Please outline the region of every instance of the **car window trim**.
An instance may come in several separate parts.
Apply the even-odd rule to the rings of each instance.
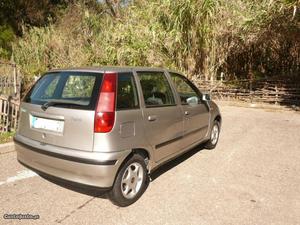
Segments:
[[[134,110],[138,110],[141,108],[139,107],[137,108],[118,108],[120,109],[116,108],[116,111],[123,111]]]
[[[149,105],[147,106],[146,104],[145,108],[153,108],[168,107],[173,107],[178,105],[176,104],[167,104],[163,105]]]

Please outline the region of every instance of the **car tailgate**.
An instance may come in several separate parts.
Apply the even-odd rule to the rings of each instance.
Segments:
[[[86,110],[67,108],[56,107],[54,106],[48,108],[46,112],[42,110],[40,105],[33,104],[22,102],[20,109],[20,123],[18,133],[19,134],[33,140],[39,141],[44,144],[49,144],[57,146],[86,151],[93,151],[93,144],[94,114],[94,110]]]

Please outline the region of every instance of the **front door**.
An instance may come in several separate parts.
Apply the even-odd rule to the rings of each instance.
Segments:
[[[160,71],[155,72],[151,71],[138,71],[137,74],[140,81],[140,85],[143,93],[144,108],[143,106],[144,122],[145,134],[154,151],[154,156],[156,163],[175,153],[182,148],[183,122],[182,111],[179,105],[176,104],[175,99],[168,80],[164,72]]]
[[[209,108],[206,102],[201,101],[201,93],[188,79],[181,75],[174,73],[170,73],[171,78],[179,95],[182,106],[182,110],[184,115],[184,127],[183,146],[187,147],[196,143],[202,140],[206,135],[208,130],[209,122]]]

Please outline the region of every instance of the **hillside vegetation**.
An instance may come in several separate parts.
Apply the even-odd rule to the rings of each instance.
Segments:
[[[23,75],[28,76],[38,75],[51,68],[106,65],[159,66],[171,68],[205,79],[217,79],[222,71],[226,78],[249,78],[249,73],[255,78],[277,76],[300,75],[300,5],[298,0],[157,0],[148,1],[142,0],[125,4],[107,4],[90,1],[73,1],[68,4],[56,14],[56,19],[42,26],[23,27],[23,35],[12,44],[14,58],[21,68]]]

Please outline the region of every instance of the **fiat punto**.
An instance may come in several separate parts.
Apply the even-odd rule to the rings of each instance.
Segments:
[[[89,186],[109,189],[108,194],[112,202],[119,206],[127,206],[135,202],[144,192],[148,184],[150,173],[164,163],[169,161],[202,143],[207,149],[213,149],[217,146],[221,125],[221,116],[218,106],[211,100],[209,94],[204,94],[189,80],[183,75],[175,71],[157,68],[131,67],[102,67],[100,68],[74,68],[49,71],[40,78],[26,95],[20,106],[20,118],[19,127],[14,139],[19,162],[35,171],[78,184]]]

